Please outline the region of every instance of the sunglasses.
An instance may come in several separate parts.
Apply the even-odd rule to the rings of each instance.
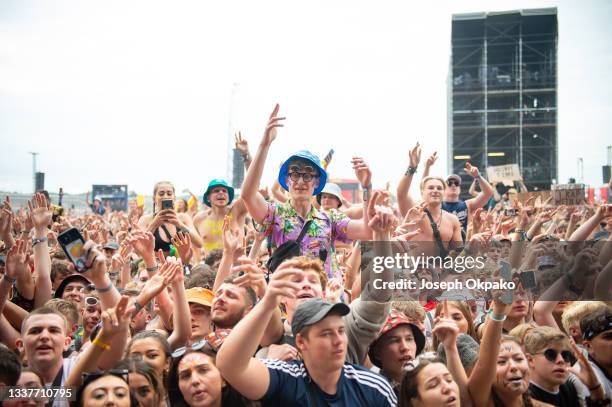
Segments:
[[[85,300],[86,305],[91,306],[96,306],[99,302],[99,300],[95,297],[86,297]]]
[[[295,182],[299,180],[301,176],[301,178],[305,181],[303,182],[309,182],[314,178],[314,174],[308,172],[304,173],[298,172],[290,172],[289,175],[290,179]]]
[[[573,360],[573,355],[571,351],[567,350],[560,351],[560,352],[554,349],[546,349],[545,351],[535,354],[543,354],[547,360],[551,362],[555,362],[557,359],[558,354],[560,353],[565,363],[571,363]]]
[[[182,356],[189,350],[196,350],[194,351],[203,350],[212,352],[216,354],[219,348],[211,344],[208,340],[203,339],[198,341],[197,341],[191,345],[186,346],[176,349],[171,355],[174,359]]]
[[[454,180],[447,180],[447,184],[449,187],[452,186],[460,186],[460,183],[458,181]]]

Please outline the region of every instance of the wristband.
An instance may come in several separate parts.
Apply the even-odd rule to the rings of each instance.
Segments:
[[[507,316],[505,315],[499,315],[494,313],[493,310],[494,309],[490,309],[488,313],[489,316],[491,320],[499,322],[502,322],[506,320]]]
[[[43,242],[46,242],[48,240],[47,236],[44,236],[40,238],[33,238],[32,240],[32,244],[33,248],[36,244]]]
[[[594,391],[600,387],[601,387],[601,383],[599,381],[598,384],[592,388],[588,388],[588,389],[590,392]]]
[[[91,340],[92,345],[97,346],[100,348],[101,348],[106,351],[110,350],[111,348],[110,344],[102,342],[99,338],[100,337],[96,337],[92,342]]]
[[[417,172],[417,167],[415,167],[409,166],[406,171],[404,176],[413,175]]]
[[[146,267],[146,271],[149,272],[154,272],[158,270],[159,269],[159,265],[157,264],[154,266],[150,267]]]
[[[15,283],[16,279],[9,276],[5,273],[3,277],[3,281],[4,280],[11,285]]]
[[[100,293],[108,292],[113,288],[113,284],[114,283],[110,282],[109,286],[104,288],[101,288],[95,287],[95,290]]]
[[[363,202],[368,201],[369,197],[369,192],[370,192],[372,188],[372,184],[368,184],[370,185],[364,187],[362,184],[363,194]]]

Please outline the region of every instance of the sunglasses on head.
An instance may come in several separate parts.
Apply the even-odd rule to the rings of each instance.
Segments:
[[[211,343],[204,339],[202,339],[190,345],[176,349],[172,354],[172,358],[177,358],[182,356],[189,350],[196,350],[194,351],[202,350],[206,350],[212,352],[216,354],[218,351],[218,347],[212,345]]]
[[[571,363],[573,360],[573,356],[571,351],[567,350],[560,351],[560,352],[554,349],[547,349],[542,352],[538,353],[539,354],[543,354],[547,360],[551,362],[555,362],[557,359],[558,354],[560,353],[565,363]]]
[[[99,302],[99,300],[95,297],[86,297],[85,300],[86,305],[91,306],[96,306]]]

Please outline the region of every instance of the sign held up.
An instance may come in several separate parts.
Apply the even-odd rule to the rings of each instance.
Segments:
[[[497,182],[502,183],[506,185],[513,186],[515,181],[522,179],[520,172],[518,164],[507,164],[509,165],[495,166],[487,167],[486,171],[487,173],[487,178],[489,182]]]

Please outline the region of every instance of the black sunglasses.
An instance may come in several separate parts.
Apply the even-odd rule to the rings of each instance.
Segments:
[[[560,352],[554,349],[547,349],[542,352],[536,354],[543,354],[547,360],[551,362],[555,362],[557,359],[558,354],[560,353],[565,363],[571,363],[573,359],[573,356],[571,351],[567,350],[560,351]]]
[[[458,186],[461,184],[458,181],[454,180],[449,180],[448,179],[447,184],[449,187],[455,185],[453,186]]]

